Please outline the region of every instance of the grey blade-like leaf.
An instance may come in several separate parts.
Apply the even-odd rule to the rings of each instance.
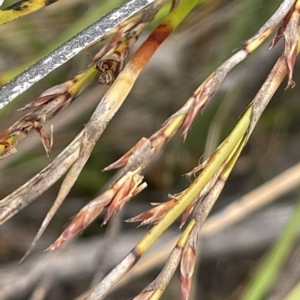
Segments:
[[[65,63],[76,55],[81,51],[94,43],[119,24],[155,1],[156,0],[130,0],[113,10],[79,33],[33,65],[6,84],[0,89],[0,109],[7,105],[19,95],[31,87],[32,85],[40,80],[57,68]]]

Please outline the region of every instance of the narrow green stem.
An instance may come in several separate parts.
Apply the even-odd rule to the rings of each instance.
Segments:
[[[240,299],[243,300],[258,300],[263,299],[265,295],[271,286],[274,282],[282,266],[289,254],[291,249],[296,241],[297,234],[299,233],[300,219],[300,200],[299,200],[294,212],[293,216],[292,216],[283,233],[269,252],[264,260],[258,269],[253,276],[251,281],[248,287],[245,292]],[[299,293],[297,298],[299,300]]]
[[[170,210],[166,214],[163,219],[160,220],[142,239],[138,244],[137,247],[141,253],[145,253],[163,233],[178,217],[185,209],[197,196],[221,165],[231,153],[239,142],[244,136],[250,123],[252,109],[251,105],[247,110],[231,133],[213,155],[206,166],[201,173],[192,184],[180,197],[176,205]]]

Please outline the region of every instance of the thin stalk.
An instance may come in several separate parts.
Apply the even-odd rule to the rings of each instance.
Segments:
[[[198,0],[182,0],[179,4],[162,22],[151,34],[148,38],[135,53],[110,88],[103,97],[102,100],[96,109],[90,120],[85,127],[83,132],[81,154],[68,173],[63,183],[59,194],[56,200],[65,198],[73,186],[90,155],[97,141],[100,137],[108,124],[125,100],[133,86],[138,76],[157,49],[161,44],[181,22],[198,2]]]
[[[111,12],[104,16],[62,45],[15,78],[0,89],[0,109],[8,104],[19,95],[57,68],[72,58],[84,49],[92,45],[93,44],[119,24],[155,1],[156,0],[130,0]]]
[[[287,72],[287,68],[284,54],[278,60],[273,68],[264,84],[235,127],[228,137],[224,141],[210,158],[201,172],[189,188],[184,191],[178,198],[176,203],[153,228],[149,230],[147,234],[143,237],[131,251],[99,284],[92,293],[96,298],[102,299],[123,275],[129,271],[136,263],[140,258],[155,242],[163,233],[194,200],[199,195],[201,191],[212,178],[226,160],[235,155],[234,152],[236,150],[247,141],[264,108],[282,81]],[[232,169],[230,164],[227,173]]]
[[[45,0],[21,0],[6,8],[2,10],[0,10],[0,26],[7,23],[24,16],[34,12],[43,8],[60,0],[51,0],[53,1]]]
[[[300,221],[300,200],[298,200],[298,204],[296,205],[294,213],[283,233],[269,252],[253,276],[251,281],[246,290],[243,294],[240,299],[243,300],[258,300],[264,297],[279,273],[281,268],[289,254],[294,244],[295,244],[297,235],[299,231]],[[299,299],[299,293],[298,296]]]
[[[61,34],[54,39],[50,41],[45,44],[43,49],[30,60],[18,65],[13,68],[1,73],[0,74],[0,86],[1,86],[11,80],[18,75],[35,63],[40,59],[49,54],[62,44],[91,24],[91,23],[96,21],[103,12],[113,9],[112,2],[113,2],[117,5],[121,4],[121,0],[116,1],[111,1],[105,3],[105,7],[103,2],[96,3],[91,7],[79,18],[70,26],[64,30]]]
[[[213,155],[201,173],[192,184],[180,197],[176,205],[170,210],[166,214],[163,219],[160,220],[157,225],[154,226],[137,245],[136,247],[139,253],[145,253],[162,234],[179,216],[196,197],[213,176],[215,172],[219,169],[221,165],[232,151],[237,143],[242,139],[245,134],[249,124],[252,111],[253,109],[249,108],[231,133]]]

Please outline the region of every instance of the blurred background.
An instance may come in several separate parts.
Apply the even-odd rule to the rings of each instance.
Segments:
[[[256,32],[274,12],[282,1],[234,0],[213,0],[199,5],[158,50],[139,78],[126,101],[98,142],[91,157],[67,199],[50,224],[33,253],[21,266],[17,264],[26,251],[57,194],[61,180],[30,205],[0,227],[0,299],[73,299],[84,292],[126,254],[145,232],[145,228],[136,228],[136,224],[129,224],[122,221],[151,207],[150,202],[166,201],[168,194],[178,193],[190,184],[184,175],[211,153],[233,128],[242,112],[253,98],[277,59],[283,50],[282,40],[272,51],[267,51],[270,39],[231,72],[216,95],[203,113],[196,118],[185,142],[179,133],[172,139],[146,171],[145,176],[148,188],[126,205],[121,214],[105,227],[100,227],[102,216],[86,229],[83,234],[57,254],[47,254],[43,252],[60,234],[72,217],[87,203],[100,193],[114,176],[114,172],[102,172],[103,168],[120,157],[142,137],[149,137],[169,116],[180,108],[202,81],[226,59],[232,55],[232,51]],[[281,233],[291,216],[299,195],[298,187],[280,197],[275,202],[244,218],[239,222],[214,234],[206,234],[200,242],[198,262],[192,299],[216,300],[221,299],[239,299],[239,293],[266,252]],[[296,85],[294,89],[284,90],[286,81],[282,84],[264,113],[234,169],[212,213],[217,213],[234,201],[298,163],[300,143],[299,66],[296,61],[294,77]],[[0,27],[0,85],[15,76],[27,67],[122,2],[117,0],[105,1],[62,0],[46,8]],[[54,123],[54,144],[53,151],[48,159],[37,135],[33,131],[17,147],[18,152],[12,156],[0,161],[0,200],[14,191],[41,170],[61,152],[83,128],[107,88],[93,82],[76,100],[70,107],[56,116],[46,127],[49,133],[50,124]],[[101,45],[96,45],[86,50],[39,82],[0,112],[0,133],[25,114],[16,110],[38,97],[43,91],[72,77],[87,67],[93,54]],[[116,289],[107,299],[126,299],[133,296],[155,278],[163,266],[165,258],[156,258],[178,233],[178,222],[160,239],[158,245],[144,260],[152,262],[150,266],[138,269],[137,275]],[[291,282],[286,284],[292,286],[300,279],[299,252],[296,242],[287,262],[266,299],[283,299],[282,290],[277,288],[279,283],[284,287],[284,274],[291,274]],[[179,277],[177,273],[161,299],[179,299]],[[18,288],[5,295],[3,291],[10,290],[4,278],[11,280]],[[43,286],[44,298],[34,298],[39,286]],[[142,42],[156,25],[152,25],[137,44]],[[108,253],[104,267],[99,267],[104,253]],[[6,0],[3,8],[15,2]]]

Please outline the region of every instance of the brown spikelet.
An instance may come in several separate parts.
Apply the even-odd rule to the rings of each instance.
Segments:
[[[295,82],[293,80],[293,75],[294,67],[298,51],[298,41],[299,37],[298,33],[299,29],[300,5],[298,1],[295,6],[295,8],[292,14],[284,32],[285,42],[285,48],[284,53],[287,65],[288,73],[288,81],[287,88],[290,87],[294,88],[293,87],[295,86]]]
[[[151,209],[144,212],[136,216],[126,220],[126,222],[141,222],[139,226],[150,225],[152,225],[156,223],[164,216],[166,212],[176,204],[177,200],[175,199],[174,199],[169,200],[169,201],[157,204]]]
[[[195,226],[190,234],[189,238],[187,242],[184,247],[181,258],[180,268],[181,290],[182,300],[188,300],[192,281],[192,276],[193,274],[196,261],[196,251],[198,235],[197,230],[197,226]]]
[[[102,224],[105,224],[113,214],[117,213],[127,201],[146,187],[146,183],[142,183],[143,177],[140,173],[140,169],[135,170],[137,171],[132,172],[128,172],[111,185],[111,187],[102,194],[89,203],[84,207],[81,210],[74,218],[61,235],[47,250],[54,250],[62,246],[71,238],[76,234],[86,228],[90,223],[94,221],[97,216],[102,212],[104,208],[109,207],[105,218]]]

